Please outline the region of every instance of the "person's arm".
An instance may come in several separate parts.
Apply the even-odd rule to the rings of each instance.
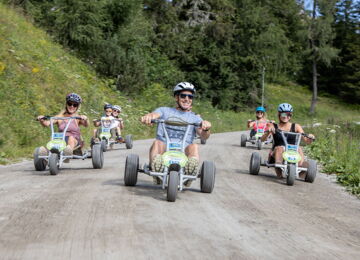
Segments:
[[[267,125],[268,128],[264,133],[261,138],[262,143],[263,142],[266,141],[269,136],[270,135],[275,133],[275,128],[273,124],[272,123],[268,123],[268,127]]]
[[[202,140],[207,140],[209,138],[210,134],[211,123],[205,120],[204,119],[201,123],[201,127],[198,128],[197,131],[198,134]]]
[[[119,120],[119,125],[120,129],[123,129],[124,127],[124,122],[122,118],[117,119]]]
[[[253,120],[249,119],[247,122],[247,126],[248,128],[252,128],[254,126],[255,122],[255,120]]]
[[[43,115],[41,115],[37,117],[38,120],[42,126],[46,127],[50,126],[50,121],[45,119]]]
[[[95,127],[99,127],[101,124],[101,120],[99,119],[94,119],[93,122],[93,124]]]
[[[79,125],[84,125],[82,126],[87,127],[89,125],[89,121],[87,117],[88,116],[82,115],[78,116],[82,119],[79,120]]]
[[[157,112],[151,112],[153,113],[149,113],[141,117],[141,123],[148,125],[152,125],[151,120],[155,119],[159,119],[161,116],[161,114]]]
[[[308,134],[308,135],[310,138],[303,136],[303,140],[304,140],[306,144],[311,144],[315,138],[316,137],[312,134]],[[295,132],[300,133],[304,133],[303,128],[298,124],[296,124],[295,127]]]

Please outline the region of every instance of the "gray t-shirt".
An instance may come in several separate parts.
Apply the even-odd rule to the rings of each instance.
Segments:
[[[199,123],[199,124],[203,121],[201,117],[193,112],[185,112],[175,109],[177,108],[164,107],[160,107],[153,112],[160,114],[160,119],[166,120],[170,118],[179,119],[182,121],[185,121],[189,123]],[[186,130],[186,126],[174,126],[166,125],[167,132],[171,141],[177,141],[182,140]],[[190,126],[190,130],[188,135],[186,138],[186,146],[193,143],[195,137],[196,131],[196,126]],[[161,141],[166,142],[165,134],[164,133],[162,127],[158,127],[157,132],[156,139]]]

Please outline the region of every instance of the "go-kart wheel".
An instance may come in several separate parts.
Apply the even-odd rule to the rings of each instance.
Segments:
[[[104,159],[103,152],[101,145],[102,144],[94,144],[92,148],[91,155],[92,153],[92,160],[93,168],[95,169],[99,169],[103,168]]]
[[[317,162],[314,160],[308,160],[308,166],[307,173],[305,178],[305,182],[313,183],[316,177],[317,171]]]
[[[124,180],[125,186],[135,186],[137,182],[138,171],[139,163],[139,159],[138,155],[134,154],[130,154],[126,157],[126,161],[124,175]]]
[[[296,175],[296,165],[294,164],[289,164],[288,167],[287,172],[288,170],[287,175],[287,177],[286,184],[290,186],[292,186],[294,183]]]
[[[44,171],[46,168],[47,163],[46,159],[40,158],[39,157],[39,153],[40,147],[37,147],[34,152],[34,166],[37,172],[38,171]]]
[[[215,164],[211,161],[204,161],[201,168],[200,177],[201,178],[200,183],[201,192],[207,193],[211,193],[213,191],[214,187],[215,180],[216,170]]]
[[[48,160],[49,160],[49,166],[50,174],[53,175],[57,175],[59,172],[59,155],[56,153],[51,153]]]
[[[206,144],[206,141],[208,140],[204,139],[200,139],[201,144],[204,144],[202,145]]]
[[[258,139],[257,142],[257,149],[260,150],[262,149],[262,143],[260,139]]]
[[[261,161],[261,157],[259,153],[255,152],[253,152],[251,156],[249,168],[249,173],[253,175],[258,175],[260,169]]]
[[[179,173],[176,171],[170,171],[170,173],[168,177],[167,194],[167,201],[171,202],[175,202],[177,195],[178,188],[179,182]]]
[[[105,152],[107,151],[107,141],[105,140],[101,140],[101,147],[104,153]]]
[[[241,137],[241,142],[240,143],[241,147],[245,147],[246,146],[247,136],[248,135],[242,134]]]
[[[126,148],[128,149],[132,149],[133,145],[132,135],[126,135],[125,140]]]

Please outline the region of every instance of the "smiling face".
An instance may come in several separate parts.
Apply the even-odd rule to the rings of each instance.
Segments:
[[[193,97],[194,97],[192,92],[187,90],[183,90],[185,91],[182,91],[178,94],[175,97],[177,104],[180,109],[184,111],[190,111],[192,107]]]
[[[113,111],[112,110],[111,108],[107,108],[106,110],[105,108],[105,115],[107,116],[111,116]]]
[[[280,122],[285,123],[289,122],[291,118],[292,114],[291,112],[282,112],[280,113],[279,111],[278,115],[279,119]]]
[[[76,113],[76,112],[78,109],[79,104],[75,102],[69,101],[68,101],[66,105],[67,110],[69,114],[73,114]]]
[[[256,111],[256,118],[259,119],[263,118],[264,116],[264,112],[260,111]]]

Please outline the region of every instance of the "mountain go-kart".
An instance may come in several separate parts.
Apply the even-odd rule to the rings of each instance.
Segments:
[[[93,146],[91,151],[82,150],[81,144],[74,148],[73,155],[65,155],[63,150],[67,147],[66,138],[66,133],[69,126],[72,120],[81,119],[80,117],[54,117],[46,116],[42,119],[50,120],[51,136],[51,140],[47,143],[46,147],[48,151],[47,155],[39,155],[40,147],[37,147],[34,152],[34,166],[37,171],[42,171],[46,170],[46,166],[49,165],[49,170],[51,175],[57,175],[59,172],[62,165],[65,160],[76,159],[80,159],[84,160],[91,157],[94,170],[95,169],[102,169],[104,161],[103,152],[100,144]],[[66,126],[63,132],[55,132],[54,127],[54,120],[67,120]]]
[[[309,166],[306,168],[298,166],[298,162],[301,160],[301,156],[299,152],[299,146],[301,141],[301,137],[304,136],[310,138],[307,134],[303,133],[298,133],[282,131],[277,129],[280,133],[285,145],[285,149],[282,156],[283,158],[283,164],[277,164],[273,162],[266,161],[262,162],[260,154],[256,152],[252,153],[250,161],[249,170],[250,174],[255,175],[259,174],[260,166],[272,167],[276,167],[281,169],[283,178],[286,178],[286,184],[290,186],[294,184],[295,179],[299,179],[299,172],[306,172],[305,182],[311,183],[315,181],[317,170],[317,161],[309,159],[307,162]],[[294,136],[295,140],[295,144],[289,144],[287,140],[288,136]]]
[[[112,120],[118,120],[107,117],[105,117],[100,119],[101,125],[99,135],[97,139],[91,140],[91,144],[101,144],[101,145],[103,152],[105,152],[110,149],[113,149],[114,145],[117,144],[125,143],[127,149],[132,149],[133,145],[132,135],[127,135],[124,140],[121,138],[112,139],[111,128]]]
[[[251,121],[256,123],[256,133],[252,136],[247,136],[246,134],[242,134],[240,143],[241,147],[245,147],[247,142],[251,143],[256,146],[258,150],[261,150],[263,145],[265,144],[269,144],[273,141],[272,140],[270,136],[266,141],[262,142],[261,139],[265,131],[267,124],[265,123],[260,124],[259,121],[255,120]]]
[[[188,159],[185,153],[185,140],[190,131],[190,126],[193,125],[198,128],[200,124],[192,124],[184,122],[166,120],[152,120],[152,122],[158,124],[158,127],[162,127],[166,138],[166,152],[163,154],[164,172],[156,172],[151,170],[148,164],[144,164],[143,168],[139,168],[139,157],[135,154],[127,155],[124,176],[124,181],[126,186],[135,186],[137,182],[138,171],[144,173],[150,176],[156,176],[162,181],[162,188],[167,190],[167,200],[171,202],[175,201],[177,196],[177,192],[184,190],[184,184],[188,181],[193,181],[200,177],[200,188],[203,193],[211,193],[214,187],[216,170],[215,165],[212,161],[203,161],[200,172],[196,175],[186,175],[184,168]],[[167,131],[166,126],[177,126],[186,127],[185,133],[181,140],[175,142],[170,139]]]

